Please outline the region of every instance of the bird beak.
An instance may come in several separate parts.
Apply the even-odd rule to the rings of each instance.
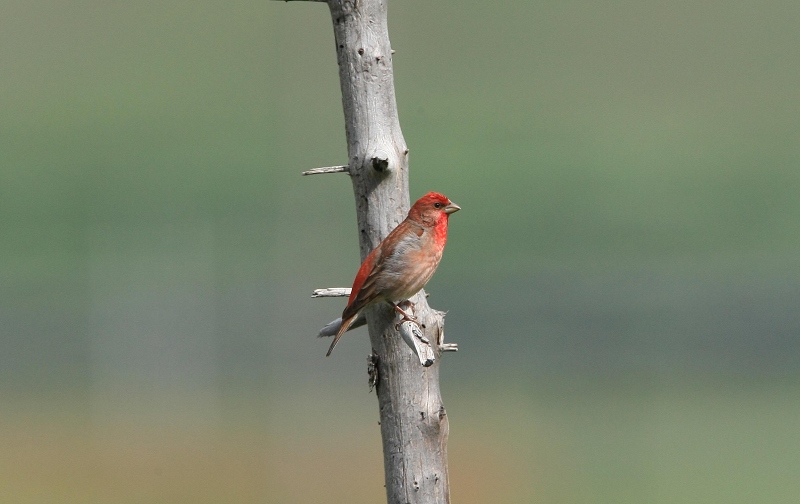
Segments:
[[[451,214],[461,209],[461,207],[456,204],[452,202],[451,202],[446,206],[444,207],[443,211],[447,214]]]

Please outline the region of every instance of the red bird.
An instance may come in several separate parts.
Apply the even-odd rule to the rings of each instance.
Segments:
[[[450,201],[445,195],[430,191],[412,206],[406,219],[397,226],[364,260],[355,278],[347,305],[342,314],[342,322],[328,351],[329,356],[341,337],[351,326],[363,308],[376,302],[389,302],[399,313],[407,315],[395,304],[407,300],[421,290],[431,278],[438,266],[447,240],[448,219],[450,214],[460,210],[459,206]]]

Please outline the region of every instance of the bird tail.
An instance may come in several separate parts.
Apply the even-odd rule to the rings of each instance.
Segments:
[[[341,324],[327,353],[326,357],[330,355],[339,340],[342,336],[350,327],[357,318],[358,314],[357,313],[349,317],[342,320]]]

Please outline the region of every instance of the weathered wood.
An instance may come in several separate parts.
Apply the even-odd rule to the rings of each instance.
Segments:
[[[336,335],[342,324],[342,318],[340,317],[325,325],[318,333],[318,337],[331,337]],[[350,326],[348,330],[349,331],[367,324],[366,317],[360,313]]]
[[[409,208],[408,150],[400,127],[395,97],[391,46],[388,35],[386,0],[328,0],[333,23],[343,102],[350,174],[355,195],[361,255],[362,259],[405,218]],[[389,306],[378,305],[370,308],[366,313],[372,347],[377,357],[377,386],[383,447],[387,499],[390,504],[449,502],[449,483],[446,446],[449,425],[439,388],[439,359],[430,367],[421,367],[419,360],[408,348],[396,330],[394,314]],[[443,326],[443,317],[428,306],[424,292],[420,292],[411,300],[425,337],[432,342],[438,342],[439,328]]]
[[[312,298],[325,297],[345,297],[349,296],[351,292],[351,288],[323,288],[321,289],[315,289],[312,295]]]
[[[420,323],[413,320],[404,319],[399,313],[395,317],[400,319],[395,327],[405,342],[418,358],[421,365],[427,367],[433,365],[436,360],[436,355],[435,350],[431,344],[431,340],[427,338],[424,334]],[[411,306],[403,306],[403,311],[411,317],[415,317],[415,307]]]
[[[395,313],[396,323],[395,329],[399,332],[404,341],[419,359],[421,364],[425,367],[432,365],[436,359],[436,347],[438,346],[440,352],[453,352],[458,350],[456,343],[443,343],[444,333],[443,328],[440,324],[435,346],[425,335],[419,323],[413,320],[404,319],[399,313]],[[347,288],[327,288],[325,289],[316,289],[312,295],[313,298],[326,297],[341,297],[348,296],[351,289]],[[338,317],[324,326],[318,333],[318,337],[328,337],[335,336],[342,324],[342,318]],[[349,331],[367,324],[365,315],[360,313],[350,326]],[[414,318],[415,310],[414,306],[403,306],[404,312]],[[438,317],[443,319],[445,312],[438,312]]]
[[[349,172],[349,167],[346,165],[342,166],[336,166],[324,167],[316,168],[302,172],[304,176],[317,174],[340,173],[344,172],[345,173]]]
[[[444,313],[429,308],[424,290],[412,297],[417,324],[397,321],[389,304],[379,304],[364,309],[373,351],[369,360],[371,381],[377,390],[384,458],[386,492],[388,504],[449,503],[449,482],[446,445],[450,427],[439,389],[439,368],[441,351],[453,351],[454,345],[442,344]],[[361,260],[406,217],[409,207],[408,150],[400,128],[395,97],[391,48],[388,36],[386,0],[328,0],[333,24],[342,95],[348,152],[348,171],[353,185],[357,215]],[[330,332],[338,321],[333,321],[319,333]],[[400,331],[404,331],[410,344],[406,345]]]

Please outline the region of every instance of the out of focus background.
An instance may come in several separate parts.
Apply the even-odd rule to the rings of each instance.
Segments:
[[[442,358],[442,388],[452,427],[449,446],[453,500],[463,503],[784,503],[800,495],[800,93],[800,3],[786,0],[685,2],[583,1],[434,2],[390,1],[390,29],[401,123],[410,149],[412,200],[430,190],[442,191],[464,208],[453,217],[446,257],[429,287],[431,306],[448,311],[447,338],[461,349]],[[385,499],[377,404],[367,387],[365,330],[348,333],[330,359],[315,332],[342,311],[344,299],[310,299],[314,287],[349,286],[359,262],[352,190],[347,175],[300,177],[302,170],[347,162],[333,35],[326,5],[254,1],[27,2],[0,1],[0,503],[374,503]]]

